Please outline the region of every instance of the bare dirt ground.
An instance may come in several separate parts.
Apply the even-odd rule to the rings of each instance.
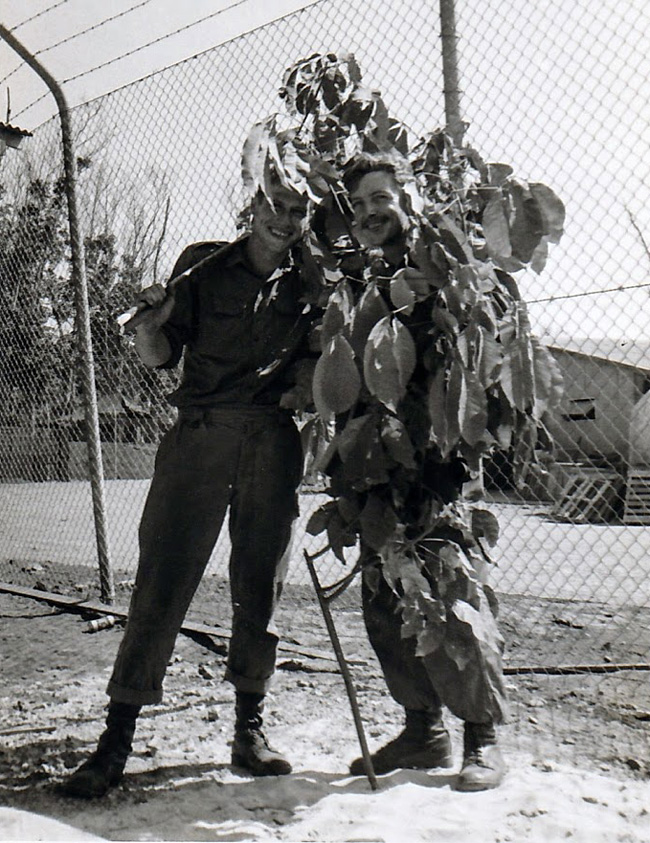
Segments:
[[[229,768],[234,693],[222,680],[224,641],[212,638],[198,642],[181,634],[168,672],[164,703],[144,709],[124,783],[103,800],[84,804],[58,796],[55,785],[90,753],[103,724],[106,684],[121,635],[121,626],[91,634],[84,632],[88,617],[58,610],[42,602],[0,593],[0,805],[64,822],[68,827],[113,840],[361,840],[483,841],[650,841],[650,820],[644,795],[650,776],[650,673],[626,671],[602,675],[508,675],[512,715],[500,738],[511,769],[500,791],[472,796],[475,829],[453,790],[453,774],[403,771],[381,780],[379,795],[371,793],[367,780],[346,778],[347,763],[360,752],[342,678],[333,659],[317,657],[332,651],[313,591],[304,586],[285,596],[278,621],[284,640],[275,684],[267,702],[267,731],[273,743],[287,752],[296,772],[285,779],[255,780]],[[571,652],[580,665],[596,633],[613,641],[603,664],[629,659],[629,648],[620,636],[632,633],[639,653],[650,649],[649,613],[504,595],[501,626],[516,664],[554,664],[557,651]],[[403,713],[389,697],[365,635],[354,588],[334,607],[336,624],[353,673],[370,748],[375,748],[400,730]],[[209,623],[227,612],[227,586],[217,577],[208,577],[198,594],[195,616]],[[57,576],[61,593],[82,592],[80,599],[94,596],[94,586],[75,571]],[[53,839],[39,822],[29,832],[5,831],[4,839]],[[460,726],[448,717],[457,757],[460,761]],[[128,586],[118,589],[118,603],[126,605]]]

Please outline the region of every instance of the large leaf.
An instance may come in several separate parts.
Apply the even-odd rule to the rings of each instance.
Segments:
[[[482,326],[479,326],[480,342],[477,349],[476,364],[476,371],[484,387],[487,388],[493,384],[495,380],[497,370],[501,362],[503,351],[501,346],[496,339],[493,334]]]
[[[481,603],[481,609],[477,610],[468,603],[461,600],[456,600],[451,607],[451,613],[463,624],[467,624],[471,629],[473,638],[486,645],[491,650],[500,654],[503,640],[499,632],[492,614],[488,608],[484,599]]]
[[[463,389],[464,371],[462,365],[455,358],[450,367],[449,378],[447,388],[445,412],[447,420],[447,441],[445,450],[442,456],[447,456],[459,440],[461,433],[460,426],[461,412],[461,405]]]
[[[486,439],[487,413],[487,400],[485,391],[483,386],[475,374],[468,370],[463,370],[462,375],[458,415],[460,431],[463,438],[469,445],[474,446]]]
[[[389,315],[378,322],[369,335],[364,354],[364,376],[366,385],[371,393],[388,408],[395,411],[399,402],[405,394],[407,385],[416,365],[416,353],[415,344],[410,332],[399,320]]]
[[[332,501],[328,501],[312,513],[305,528],[310,535],[317,535],[324,531],[333,513],[336,509],[336,502]]]
[[[412,254],[419,271],[426,277],[428,285],[438,289],[444,285],[448,279],[449,263],[447,258],[439,243],[439,235],[430,223],[424,222],[420,228],[412,233],[413,243],[411,247]]]
[[[397,518],[393,508],[377,495],[371,492],[368,497],[360,516],[361,526],[361,535],[363,542],[375,551],[380,552],[393,533],[397,524]]]
[[[564,379],[558,364],[548,349],[535,337],[531,337],[534,364],[535,384],[535,395],[534,412],[535,418],[540,419],[547,410],[558,407],[562,398],[564,390]]]
[[[334,553],[341,561],[346,562],[344,551],[344,547],[352,547],[356,545],[357,541],[356,530],[350,527],[341,516],[338,510],[334,510],[327,524],[327,531],[328,539]]]
[[[473,403],[468,404],[467,387],[465,383],[465,369],[457,357],[449,366],[446,374],[443,369],[438,370],[429,385],[428,402],[428,407],[431,420],[431,436],[438,446],[444,460],[458,443],[461,433],[461,423],[470,424],[469,420],[465,422],[467,414],[471,416]]]
[[[498,541],[499,535],[499,524],[495,515],[488,510],[484,509],[474,508],[471,513],[471,528],[473,536],[478,539],[484,537],[487,541],[490,547],[494,547]]]
[[[533,252],[530,263],[531,269],[537,274],[541,274],[546,265],[548,254],[548,236],[543,236]]]
[[[524,305],[519,303],[517,307],[512,311],[509,324],[504,324],[502,331],[502,338],[504,342],[504,355],[502,361],[499,380],[504,393],[511,405],[518,410],[525,413],[532,412],[536,398],[535,391],[535,374],[530,329],[530,325]]]
[[[266,193],[265,174],[267,166],[269,142],[271,134],[275,129],[275,119],[271,118],[254,124],[246,139],[243,147],[241,165],[243,182],[250,195],[254,196],[260,188]]]
[[[345,462],[351,459],[353,452],[359,449],[359,443],[362,443],[360,448],[365,449],[364,439],[372,435],[371,430],[376,422],[375,418],[370,414],[364,414],[348,421],[344,428],[338,436],[337,442],[337,446],[340,457]]]
[[[396,310],[403,312],[407,315],[411,314],[416,302],[416,296],[406,278],[402,269],[391,278],[390,285],[390,295],[392,303]]]
[[[376,415],[368,414],[349,421],[339,437],[338,450],[343,464],[341,470],[343,479],[352,490],[362,491],[381,483],[385,483],[389,480],[388,469],[389,464],[380,438]]]
[[[336,287],[330,296],[323,317],[320,332],[320,339],[321,349],[325,350],[339,333],[348,337],[352,314],[352,294],[348,282],[344,279]]]
[[[380,433],[382,441],[390,457],[398,463],[408,468],[416,468],[416,463],[414,457],[414,448],[406,428],[401,420],[393,416],[389,416],[383,420]]]
[[[532,195],[537,204],[544,222],[544,230],[550,242],[555,244],[559,243],[564,230],[564,225],[566,213],[564,205],[552,189],[545,185],[540,183],[529,183],[529,188]]]
[[[530,356],[526,348],[527,342],[524,340],[513,345],[505,354],[502,363],[500,375],[500,384],[508,400],[513,407],[522,412],[530,412],[534,404],[534,382]]]
[[[506,182],[509,177],[513,174],[513,168],[509,165],[501,163],[488,163],[487,167],[489,184],[496,186],[499,186]]]
[[[510,240],[510,232],[502,196],[500,191],[492,196],[484,209],[482,221],[483,229],[489,254],[495,258],[504,257],[510,257],[512,253],[512,248]]]
[[[446,408],[446,374],[444,368],[440,367],[437,371],[429,384],[428,401],[428,408],[431,421],[431,435],[432,439],[438,446],[441,452],[445,454],[447,449],[448,435],[448,428]]]
[[[544,227],[544,221],[539,205],[532,195],[527,184],[513,179],[509,184],[509,189],[512,211],[510,222],[510,240],[512,247],[512,257],[526,264],[532,259],[533,254],[545,232]]]
[[[376,324],[388,314],[388,308],[375,283],[370,283],[353,310],[350,334],[350,343],[357,357],[362,360],[369,335]]]
[[[437,218],[437,222],[441,238],[445,246],[452,256],[462,264],[472,261],[474,256],[465,234],[448,214],[439,214]]]
[[[326,350],[322,352],[314,370],[313,387],[313,397],[317,412],[326,418],[349,410],[355,403],[358,397],[361,383],[359,371],[354,360],[354,355],[350,346],[346,339],[341,336],[335,336]]]

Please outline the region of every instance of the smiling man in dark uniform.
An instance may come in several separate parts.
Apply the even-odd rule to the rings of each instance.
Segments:
[[[385,579],[377,575],[378,555],[376,561],[365,565],[362,590],[364,619],[371,643],[380,663],[389,692],[405,711],[405,729],[371,756],[375,772],[383,774],[398,768],[448,768],[452,764],[451,741],[441,713],[444,705],[463,722],[463,761],[455,786],[460,791],[479,791],[500,786],[507,769],[497,742],[495,725],[504,721],[507,705],[501,654],[491,651],[485,656],[478,641],[469,651],[470,655],[463,671],[439,648],[425,656],[418,656],[414,637],[404,637],[399,601]],[[360,154],[348,164],[344,178],[354,216],[355,233],[360,243],[369,250],[380,250],[387,265],[393,272],[404,265],[407,254],[407,232],[411,223],[406,209],[405,186],[412,177],[404,162],[386,155]],[[356,758],[351,765],[351,773],[362,774],[365,768],[363,758]],[[461,492],[459,481],[451,485],[450,501]],[[429,317],[425,311],[416,318],[426,325]]]
[[[303,237],[307,215],[306,197],[274,180],[268,196],[259,191],[253,200],[251,233],[230,244],[202,243],[188,247],[177,261],[171,277],[184,276],[168,287],[155,285],[143,291],[137,305],[147,310],[136,330],[136,350],[148,368],[173,367],[183,358],[183,379],[169,401],[179,409],[177,423],[165,434],[158,451],[155,471],[141,521],[139,566],[127,624],[107,690],[110,699],[106,727],[92,756],[63,783],[66,794],[86,798],[101,796],[121,780],[141,706],[161,702],[163,678],[183,621],[216,542],[228,507],[232,550],[229,567],[233,617],[226,675],[236,691],[236,720],[231,762],[257,775],[289,774],[291,764],[268,744],[262,730],[263,703],[274,669],[278,639],[272,617],[282,590],[303,462],[301,443],[290,411],[280,408],[280,398],[292,385],[292,366],[303,352],[313,315],[304,300],[304,280],[294,258],[294,248]]]

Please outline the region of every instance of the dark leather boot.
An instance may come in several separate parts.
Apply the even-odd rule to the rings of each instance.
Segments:
[[[292,768],[288,760],[279,752],[270,747],[262,731],[264,699],[264,695],[236,692],[236,719],[234,740],[232,746],[232,764],[247,770],[256,776],[284,775],[291,773]]]
[[[90,799],[104,796],[110,788],[118,784],[122,778],[125,765],[132,748],[132,741],[140,706],[110,702],[106,722],[106,728],[99,739],[97,749],[84,763],[61,784],[60,791],[67,796]]]
[[[496,744],[496,733],[492,723],[484,724],[465,722],[464,727],[464,754],[462,767],[459,774],[456,785],[457,791],[472,792],[495,788],[500,785],[505,775],[506,767],[502,754]]]
[[[396,769],[424,769],[447,768],[452,765],[451,746],[449,734],[442,720],[442,713],[440,709],[424,710],[416,710],[406,709],[405,727],[401,733],[371,756],[375,774],[383,774]],[[359,757],[352,762],[350,769],[351,775],[363,775],[365,771],[363,758]]]

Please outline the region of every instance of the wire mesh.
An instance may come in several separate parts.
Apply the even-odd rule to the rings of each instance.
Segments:
[[[581,665],[645,664],[649,660],[650,578],[650,347],[645,334],[649,283],[650,173],[647,91],[650,80],[650,15],[641,2],[468,2],[457,9],[463,112],[468,125],[466,139],[486,160],[508,162],[521,178],[550,185],[567,205],[567,229],[540,276],[525,272],[518,278],[536,333],[550,346],[565,376],[565,401],[548,423],[555,440],[555,453],[542,453],[520,486],[514,482],[507,452],[485,461],[485,496],[502,525],[493,583],[500,596],[509,667]],[[354,52],[369,86],[380,90],[391,112],[407,124],[414,137],[445,123],[437,6],[430,0],[323,1],[74,110],[76,132],[111,550],[118,592],[133,580],[137,557],[137,527],[159,437],[174,417],[165,400],[178,375],[148,372],[138,361],[130,340],[119,335],[114,316],[128,308],[140,287],[167,277],[180,250],[191,241],[231,239],[241,202],[239,162],[249,126],[282,106],[276,94],[286,66],[313,52]],[[0,174],[0,292],[3,314],[0,378],[0,578],[6,582],[85,594],[93,584],[96,556],[74,336],[74,313],[57,122],[40,127],[19,154],[6,154]],[[305,533],[306,519],[321,499],[307,487],[302,495],[290,580],[282,609],[290,616],[293,597],[310,586],[301,551],[315,552],[323,542]],[[222,580],[227,574],[228,538],[221,534],[208,573]],[[338,579],[346,569],[325,557],[319,562],[322,581]],[[634,679],[632,699],[647,707],[647,684]],[[538,641],[536,655],[521,641]]]

